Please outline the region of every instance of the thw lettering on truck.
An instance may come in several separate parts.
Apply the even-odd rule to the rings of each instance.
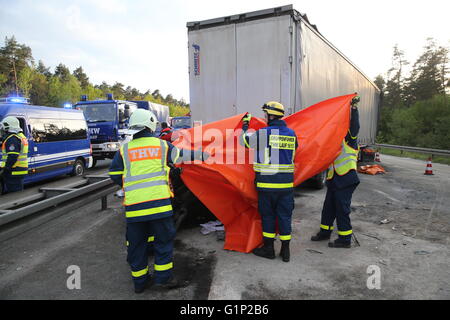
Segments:
[[[92,135],[96,135],[100,133],[100,128],[89,128],[89,133]]]

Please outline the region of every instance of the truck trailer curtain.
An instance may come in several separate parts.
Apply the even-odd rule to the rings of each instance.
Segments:
[[[211,155],[205,162],[200,163],[180,164],[183,170],[181,177],[185,184],[212,213],[224,224],[226,236],[224,249],[248,253],[262,243],[262,230],[260,217],[257,204],[257,194],[254,183],[253,158],[254,150],[245,149],[239,142],[242,131],[242,117],[246,114],[241,114],[226,119],[200,126],[181,132],[179,138],[173,143],[178,147],[188,149],[202,149]],[[342,142],[349,128],[350,102],[356,94],[351,94],[330,99],[316,104],[284,118],[288,126],[296,132],[299,144],[295,157],[295,179],[294,183],[297,187],[302,182],[327,169],[329,165],[339,154]],[[266,126],[263,120],[253,117],[250,123],[250,129],[256,130]]]

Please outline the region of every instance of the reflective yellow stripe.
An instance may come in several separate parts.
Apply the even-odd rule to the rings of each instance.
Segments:
[[[24,175],[28,174],[28,171],[12,171],[11,174],[14,175]]]
[[[291,235],[281,235],[279,236],[280,240],[286,241],[287,240],[291,240]]]
[[[122,175],[123,173],[123,171],[113,171],[109,172],[109,175]]]
[[[129,218],[142,216],[146,215],[155,214],[172,210],[172,206],[171,205],[167,205],[165,206],[147,209],[140,210],[134,211],[126,211],[126,217]]]
[[[294,186],[294,184],[292,183],[265,183],[257,182],[257,187],[266,188],[274,188],[278,189],[285,188],[293,188]]]
[[[263,237],[270,238],[275,238],[276,234],[274,233],[269,233],[263,232]]]
[[[132,276],[135,277],[140,277],[147,274],[148,272],[148,267],[145,268],[145,269],[138,271],[131,271]]]
[[[156,265],[155,263],[154,267],[155,271],[164,271],[169,270],[173,268],[173,264],[172,262],[164,265]]]
[[[352,234],[352,230],[347,230],[349,231],[338,231],[338,234],[342,236],[344,236]]]
[[[21,153],[17,152],[7,152],[7,154],[18,154],[18,155]]]
[[[129,242],[127,240],[126,242],[126,246],[128,247],[129,246]]]
[[[154,242],[154,236],[150,236],[149,238],[148,236],[148,242]]]
[[[351,134],[350,130],[349,128],[348,132],[352,140],[353,138],[353,140],[358,138],[356,137],[358,136],[353,137]]]
[[[322,225],[321,223],[320,228],[321,228],[325,230],[332,230],[335,228],[332,226]]]

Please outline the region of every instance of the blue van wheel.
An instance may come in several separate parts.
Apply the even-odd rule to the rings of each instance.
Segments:
[[[83,161],[79,159],[77,159],[74,164],[72,174],[72,176],[81,176],[83,175],[85,170],[85,166]]]

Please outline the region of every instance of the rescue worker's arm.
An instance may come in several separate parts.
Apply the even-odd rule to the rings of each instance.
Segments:
[[[167,161],[169,165],[184,162],[190,162],[195,160],[199,160],[204,161],[209,157],[209,154],[205,152],[202,152],[202,150],[195,150],[179,149],[169,142],[167,142],[167,144],[169,148],[168,157]]]
[[[357,102],[352,102],[351,113],[351,117],[349,131],[346,137],[346,141],[349,143],[352,141],[356,141],[359,131],[360,127],[359,118],[359,114],[357,106]]]
[[[113,182],[122,187],[123,187],[123,181],[122,176],[124,171],[123,162],[123,160],[120,151],[117,151],[114,157],[110,167],[109,172],[110,177],[113,181]]]
[[[239,139],[240,144],[247,148],[255,148],[257,145],[258,135],[258,131],[251,133],[247,133],[249,127],[249,123],[252,117],[250,113],[247,113],[242,119],[243,123],[242,128],[243,132],[241,138],[242,139]]]
[[[10,136],[5,143],[5,149],[7,156],[7,158],[4,169],[7,172],[11,172],[12,168],[17,161],[20,153],[21,147],[21,140],[14,136]]]

